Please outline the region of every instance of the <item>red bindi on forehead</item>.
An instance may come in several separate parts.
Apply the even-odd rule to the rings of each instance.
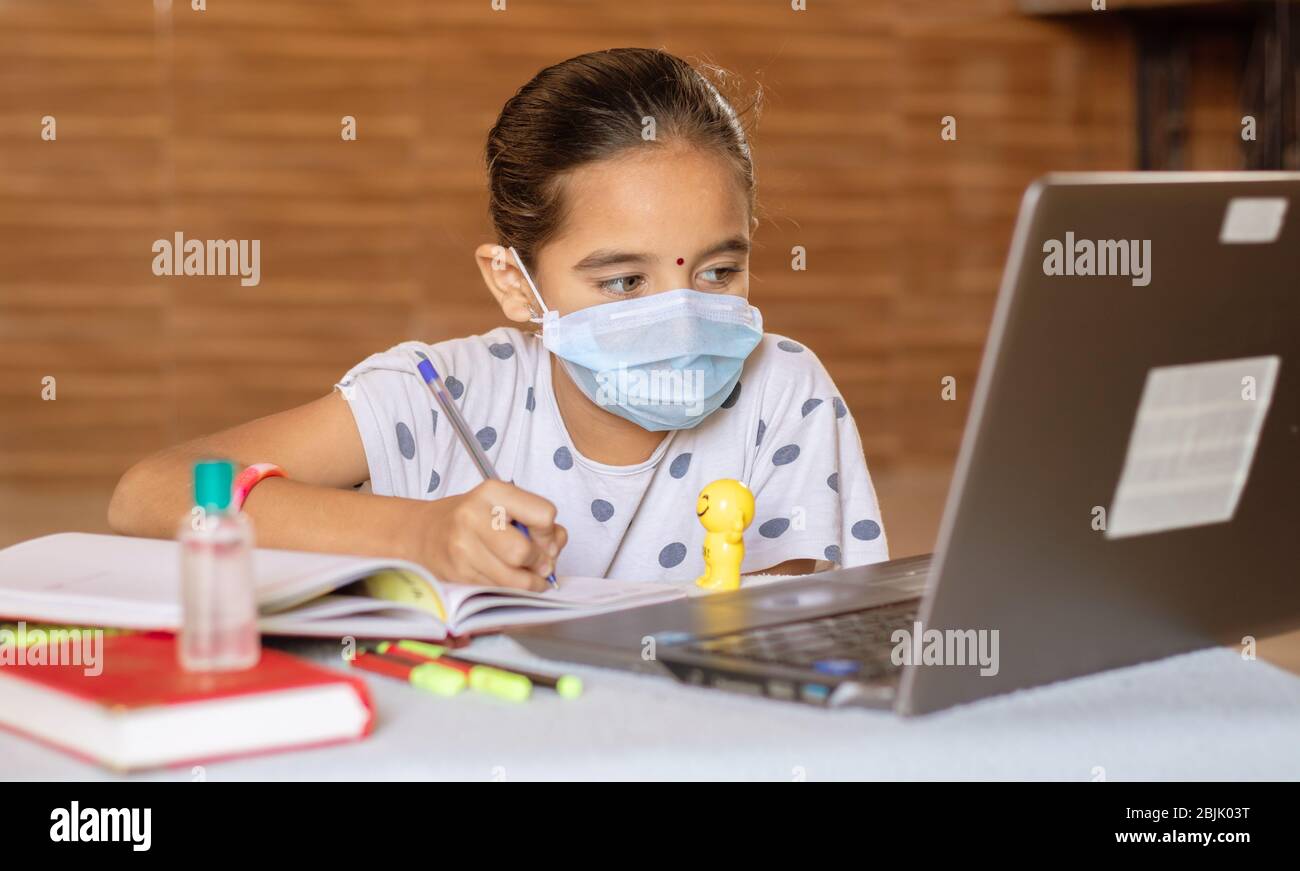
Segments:
[[[679,266],[684,264],[684,259],[679,257],[676,262]]]

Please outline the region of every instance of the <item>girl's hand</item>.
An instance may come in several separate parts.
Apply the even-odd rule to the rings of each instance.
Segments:
[[[554,570],[556,559],[567,542],[567,531],[555,522],[556,506],[541,497],[501,481],[486,481],[467,493],[419,504],[415,521],[406,529],[403,549],[413,560],[429,568],[441,581],[506,587],[539,591],[549,588],[545,577]],[[514,519],[528,527],[531,539],[510,524]]]

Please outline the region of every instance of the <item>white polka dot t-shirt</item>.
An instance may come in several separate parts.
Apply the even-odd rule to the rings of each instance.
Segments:
[[[744,573],[758,572],[792,559],[824,560],[848,567],[889,559],[878,503],[854,421],[822,365],[810,350],[782,336],[767,334],[747,360],[737,387],[722,406],[693,429],[668,432],[649,459],[632,466],[609,466],[584,457],[574,447],[553,397],[549,354],[537,335],[502,327],[485,334],[433,344],[407,342],[362,361],[336,384],[348,398],[366,454],[374,494],[432,500],[469,491],[482,480],[415,368],[412,353],[429,357],[502,479],[551,500],[570,536],[556,566],[559,574],[627,579],[690,582],[701,574],[704,531],[695,514],[696,497],[709,482],[730,477],[747,484],[756,498],[756,517],[745,534]]]

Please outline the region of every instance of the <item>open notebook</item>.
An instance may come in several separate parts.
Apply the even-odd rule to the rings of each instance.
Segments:
[[[389,637],[438,640],[661,602],[688,595],[688,589],[678,585],[560,576],[558,589],[540,593],[439,582],[420,566],[399,560],[260,549],[253,554],[262,631],[274,635]],[[179,545],[172,541],[79,533],[62,533],[34,539],[0,550],[0,617],[63,624],[176,631],[181,623]]]

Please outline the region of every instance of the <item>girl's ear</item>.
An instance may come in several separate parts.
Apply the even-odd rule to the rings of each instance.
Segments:
[[[514,263],[508,250],[501,245],[484,243],[476,248],[475,257],[486,286],[508,319],[517,322],[527,322],[532,315],[530,305],[536,310],[536,304],[524,278]]]

